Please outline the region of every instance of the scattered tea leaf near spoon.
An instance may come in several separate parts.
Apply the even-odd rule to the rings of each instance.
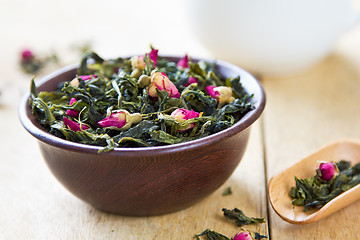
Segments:
[[[319,166],[319,160],[323,160],[327,161],[336,162],[343,160],[349,161],[352,166],[360,162],[360,142],[352,140],[340,140],[325,147],[305,158],[291,167],[285,170],[270,180],[268,189],[270,202],[275,212],[284,220],[290,223],[297,224],[305,224],[314,222],[326,217],[345,207],[359,199],[360,199],[360,184],[357,185],[342,193],[336,197],[319,209],[305,212],[303,207],[293,206],[291,197],[289,191],[295,184],[294,176],[301,178],[308,178],[314,175],[314,170]]]

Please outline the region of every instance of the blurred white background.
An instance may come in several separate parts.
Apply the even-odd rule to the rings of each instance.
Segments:
[[[92,40],[97,48],[108,51],[113,48],[112,53],[135,50],[147,50],[150,42],[167,52],[181,52],[189,48],[192,41],[185,12],[185,0],[176,1],[156,0],[152,1],[140,0],[136,1],[110,0],[101,2],[93,0],[79,0],[75,1],[67,0],[57,1],[35,0],[31,1],[17,0],[5,0],[2,5],[2,12],[0,16],[1,32],[1,38],[12,38],[14,46],[33,45],[47,47],[64,46],[85,41]]]
[[[66,61],[71,61],[71,47],[75,45],[83,45],[90,41],[95,51],[106,57],[114,57],[136,53],[142,53],[149,50],[149,43],[160,49],[160,54],[182,54],[191,50],[191,55],[204,56],[208,54],[194,39],[190,32],[188,19],[185,13],[185,0],[176,1],[156,0],[152,1],[140,0],[136,1],[110,0],[104,1],[86,0],[79,0],[75,1],[69,0],[56,1],[38,0],[27,1],[23,0],[2,0],[0,19],[0,37],[2,43],[0,47],[0,66],[9,66],[9,62],[16,64],[20,51],[24,48],[30,48],[37,52],[55,51]],[[1,75],[1,79],[9,77]]]
[[[101,1],[89,0],[79,0],[75,1],[67,0],[57,1],[35,0],[30,1],[20,0],[1,0],[0,19],[0,38],[2,43],[0,47],[0,63],[3,68],[13,68],[15,73],[18,66],[19,53],[24,48],[33,49],[35,53],[45,53],[53,50],[58,54],[64,65],[75,62],[78,58],[73,47],[90,43],[93,49],[105,58],[123,56],[147,52],[150,44],[159,49],[159,54],[176,54],[181,55],[185,53],[199,57],[221,58],[232,62],[246,68],[246,57],[252,62],[247,46],[249,39],[242,43],[246,46],[239,47],[241,41],[231,42],[234,44],[221,44],[222,42],[229,43],[225,38],[216,36],[217,32],[229,33],[229,36],[241,36],[241,29],[236,29],[236,23],[225,25],[216,30],[216,23],[222,23],[218,17],[222,16],[230,19],[237,19],[234,15],[241,12],[236,9],[228,13],[222,13],[224,9],[208,9],[198,4],[205,1],[193,0],[180,0],[176,1],[156,0],[151,1],[141,0],[134,1],[114,0]],[[15,77],[0,71],[1,83]],[[213,21],[208,20],[203,23],[199,23],[204,15],[213,17]],[[247,57],[235,51],[237,49],[246,49]],[[261,39],[265,46],[269,39]],[[211,43],[215,41],[218,45],[211,47]],[[234,0],[227,0],[227,7]],[[214,7],[217,0],[211,0]],[[273,1],[281,5],[281,0]],[[238,25],[245,27],[246,22]],[[242,60],[236,62],[236,56]],[[253,19],[261,19],[261,15]],[[355,5],[360,1],[354,0]],[[253,50],[255,55],[259,51]],[[248,26],[255,25],[249,22]],[[270,59],[274,56],[265,56]],[[194,31],[200,33],[194,35]],[[285,54],[291,57],[291,53]],[[257,0],[257,5],[261,2]],[[201,33],[200,29],[205,29]],[[198,12],[199,18],[196,17]]]
[[[185,9],[185,0],[174,1],[158,0],[149,1],[145,0],[130,1],[118,0],[97,1],[93,0],[65,0],[59,1],[37,0],[28,1],[24,0],[0,0],[1,4],[0,13],[0,70],[0,89],[1,93],[0,104],[17,104],[13,98],[21,96],[28,87],[28,81],[32,76],[21,72],[19,63],[21,51],[26,48],[33,50],[35,54],[50,54],[53,50],[59,57],[61,66],[53,66],[39,73],[37,79],[62,66],[77,62],[80,58],[80,53],[75,46],[82,46],[89,43],[94,51],[105,58],[142,54],[149,51],[150,44],[159,49],[159,55],[174,54],[182,55],[188,52],[191,56],[204,57],[212,56],[194,39],[190,29],[190,24]],[[24,86],[20,93],[14,96],[14,91],[19,92],[18,88]]]

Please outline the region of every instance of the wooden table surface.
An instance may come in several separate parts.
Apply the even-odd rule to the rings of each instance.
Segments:
[[[222,216],[221,208],[240,208],[249,216],[266,217],[266,223],[246,227],[274,239],[360,239],[360,200],[323,220],[307,225],[291,225],[278,217],[269,204],[266,193],[270,178],[325,145],[342,138],[360,139],[360,25],[342,35],[330,56],[301,75],[278,78],[261,77],[267,96],[267,106],[262,118],[254,124],[245,156],[232,176],[221,188],[199,203],[182,211],[157,217],[126,217],[100,212],[70,194],[51,174],[41,156],[35,139],[22,128],[17,116],[17,108],[20,98],[28,89],[30,76],[20,71],[18,62],[20,49],[28,47],[39,53],[57,52],[61,60],[61,66],[75,62],[79,57],[73,46],[91,42],[94,50],[106,57],[113,57],[148,51],[149,43],[160,49],[160,54],[188,54],[192,56],[216,58],[197,41],[189,28],[184,1],[119,1],[111,0],[103,2],[95,1],[75,1],[65,0],[56,2],[41,0],[26,1],[14,0],[4,0],[0,17],[0,120],[0,144],[1,148],[0,169],[0,239],[188,239],[208,228],[232,237],[240,229]],[[49,66],[39,73],[39,78],[60,66]],[[230,186],[234,194],[222,197],[222,192]]]

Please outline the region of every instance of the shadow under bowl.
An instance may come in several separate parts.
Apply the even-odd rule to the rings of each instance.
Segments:
[[[38,122],[32,114],[28,103],[29,93],[24,96],[19,107],[19,118],[25,129],[31,134],[38,139],[41,152],[46,163],[53,174],[71,193],[96,208],[108,212],[131,216],[146,216],[166,214],[189,207],[215,191],[229,178],[239,163],[245,151],[251,126],[261,115],[265,106],[265,94],[261,85],[254,77],[239,67],[223,61],[216,61],[216,68],[219,74],[224,78],[240,76],[242,84],[246,91],[252,95],[255,109],[250,111],[239,121],[231,127],[215,134],[199,139],[178,144],[153,147],[125,148],[118,148],[108,153],[98,153],[100,147],[71,142],[57,137],[47,132]],[[37,85],[38,91],[51,91],[56,90],[59,83],[73,79],[76,74],[77,66],[68,66],[42,79]],[[178,57],[166,57],[171,60],[178,61]]]

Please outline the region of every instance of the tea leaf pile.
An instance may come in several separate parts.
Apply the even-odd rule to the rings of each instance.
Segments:
[[[339,171],[338,175],[327,182],[323,181],[319,178],[317,174],[313,177],[302,179],[295,177],[296,186],[291,188],[289,194],[293,199],[291,204],[298,206],[304,206],[304,210],[305,212],[313,209],[317,209],[323,206],[337,196],[355,186],[360,183],[360,163],[353,166],[347,161],[341,160],[336,164]]]
[[[117,147],[142,147],[174,144],[192,140],[207,136],[228,128],[238,121],[248,112],[254,108],[250,94],[246,93],[242,86],[239,75],[228,79],[223,79],[217,74],[215,63],[197,62],[189,61],[189,67],[185,69],[177,67],[177,63],[159,56],[155,68],[147,55],[143,55],[147,66],[141,73],[149,75],[154,70],[165,73],[178,90],[181,98],[171,98],[168,92],[157,89],[158,98],[152,98],[145,87],[138,83],[138,76],[132,76],[133,69],[130,59],[121,58],[105,60],[93,52],[89,52],[84,55],[78,70],[78,75],[74,76],[79,82],[78,87],[70,84],[71,79],[59,85],[56,91],[38,93],[33,79],[31,87],[30,103],[33,114],[47,131],[56,136],[73,142],[101,146],[100,152],[112,150]],[[108,116],[110,112],[123,109],[131,113],[140,113],[143,120],[126,130],[99,127],[98,122]],[[219,108],[217,101],[206,93],[205,89],[207,85],[220,86],[227,86],[232,88],[235,100]],[[199,117],[188,120],[184,123],[180,123],[168,117],[170,113],[179,108],[191,110],[201,113]],[[89,129],[76,132],[68,128],[63,122],[64,116]],[[66,115],[66,110],[75,110],[80,112],[79,117],[70,117]],[[195,77],[198,83],[185,86],[190,77]],[[84,81],[78,76],[94,74],[91,79]],[[193,124],[193,128],[186,131],[179,130],[187,124]],[[76,103],[69,105],[70,98],[76,98]]]

